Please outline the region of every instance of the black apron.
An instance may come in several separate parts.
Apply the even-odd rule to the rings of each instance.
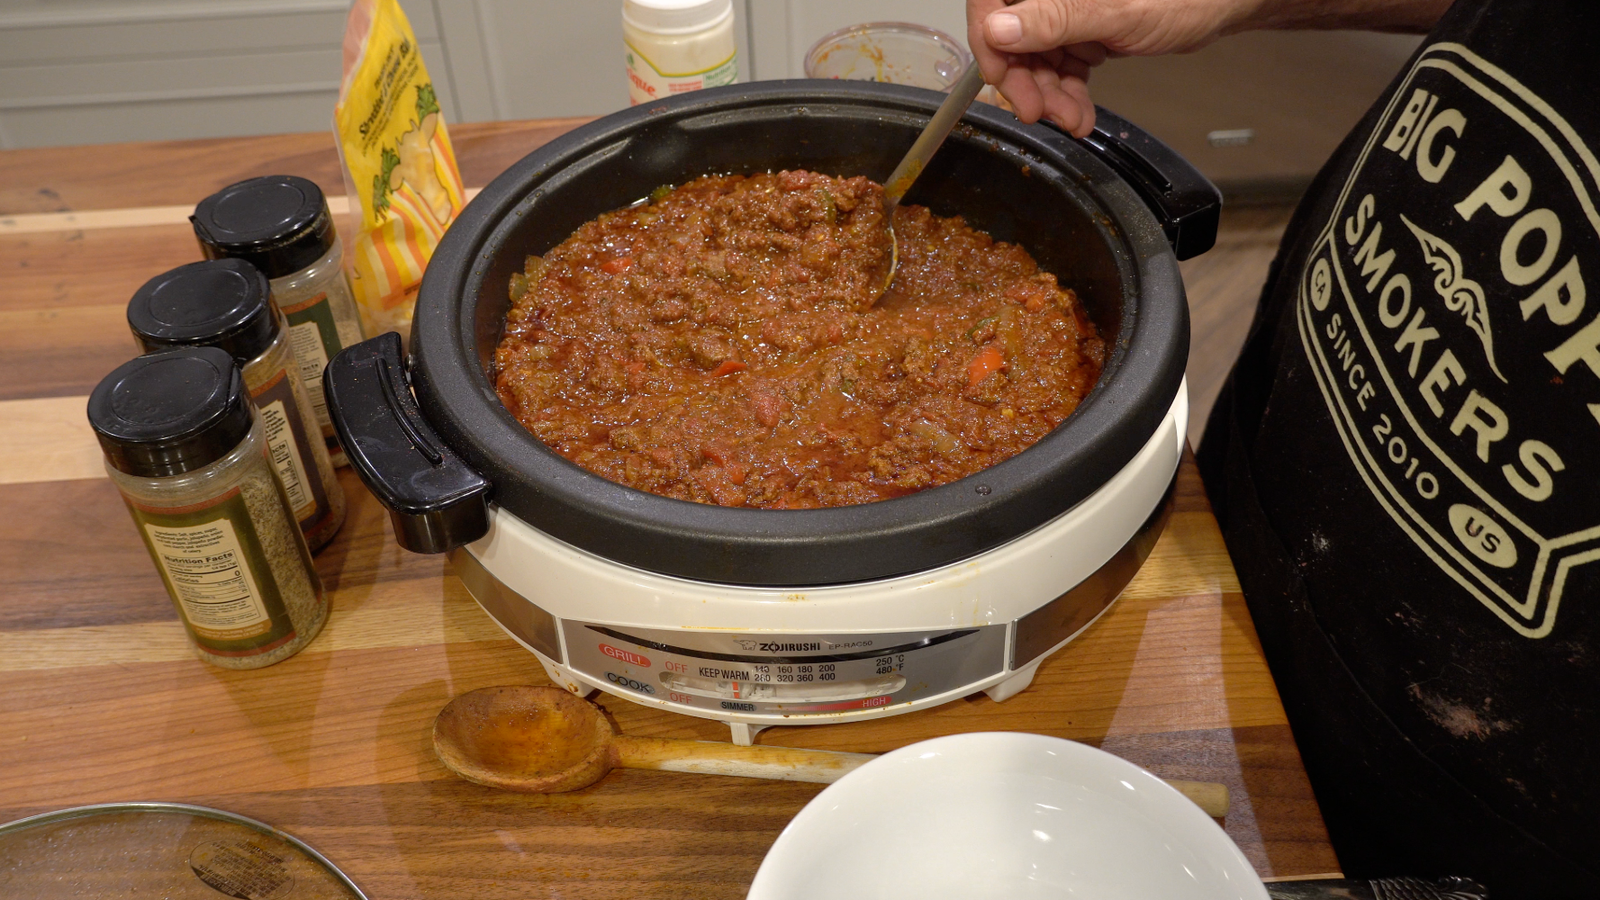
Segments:
[[[1318,176],[1289,227],[1246,346],[1210,419],[1200,452],[1202,472],[1342,865],[1351,876],[1469,875],[1487,883],[1494,898],[1600,896],[1600,165],[1600,4],[1590,0],[1460,0]]]

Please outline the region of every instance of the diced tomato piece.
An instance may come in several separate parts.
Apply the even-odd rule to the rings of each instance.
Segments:
[[[632,267],[634,261],[632,256],[615,257],[601,264],[600,268],[604,271],[610,274],[618,274],[627,271]]]
[[[1037,313],[1046,308],[1049,296],[1049,290],[1042,284],[1030,281],[1022,281],[1014,284],[1004,292],[1004,296],[1023,305],[1028,311]]]
[[[749,368],[745,363],[732,359],[721,362],[710,374],[714,377],[729,375]]]
[[[999,347],[995,344],[989,344],[972,359],[968,366],[969,387],[975,387],[991,374],[1005,367],[1005,359]]]

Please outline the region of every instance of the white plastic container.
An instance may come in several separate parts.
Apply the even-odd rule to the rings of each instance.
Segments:
[[[624,0],[622,19],[631,106],[680,93],[734,83],[738,77],[732,0]]]

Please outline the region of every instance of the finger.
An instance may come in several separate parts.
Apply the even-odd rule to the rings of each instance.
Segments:
[[[1054,69],[1036,66],[1029,71],[1039,91],[1043,107],[1041,112],[1043,117],[1048,118],[1069,130],[1076,121],[1076,111],[1061,88],[1061,79]]]
[[[1085,123],[1092,110],[1092,105],[1086,110],[1084,101],[1087,97],[1086,92],[1074,86],[1083,84],[1081,79],[1071,77],[1063,78],[1056,70],[1042,66],[1034,66],[1030,72],[1044,103],[1043,116],[1070,133],[1079,136],[1087,134],[1089,128]]]
[[[1097,41],[1089,41],[1068,45],[1061,48],[1069,55],[1081,60],[1091,67],[1100,66],[1109,56],[1107,49],[1102,43]]]
[[[1004,0],[967,0],[968,46],[987,83],[996,85],[1000,84],[1006,72],[1009,55],[989,45],[984,35],[983,23],[988,13],[1005,8]]]
[[[1045,115],[1076,137],[1086,137],[1092,129],[1095,119],[1095,108],[1085,81],[1074,78],[1062,79],[1057,88],[1046,99]]]
[[[1039,55],[1048,62],[1049,66],[1060,78],[1075,77],[1086,81],[1091,70],[1090,64],[1083,60],[1062,50],[1058,50],[1051,53]]]
[[[1003,79],[998,86],[1001,93],[1011,105],[1014,113],[1021,122],[1030,123],[1038,121],[1045,112],[1045,100],[1029,69],[1023,66],[1016,65],[1008,68]]]
[[[987,12],[983,20],[984,39],[995,49],[1013,53],[1036,52],[1100,37],[1105,25],[1095,13],[1093,4],[1086,9],[1074,9],[1074,15],[1068,16],[1068,0],[1022,0],[1012,5]],[[1081,8],[1085,4],[1073,4]]]

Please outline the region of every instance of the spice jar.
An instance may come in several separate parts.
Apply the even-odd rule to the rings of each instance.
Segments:
[[[634,105],[693,90],[735,83],[738,76],[732,0],[624,0],[622,20],[625,44],[630,103]]]
[[[322,378],[326,363],[343,348],[363,340],[359,314],[343,268],[342,251],[324,194],[314,182],[297,176],[279,175],[253,178],[230,185],[199,202],[190,221],[206,259],[233,258],[249,261],[266,274],[274,297],[287,322],[293,352],[300,365],[321,433],[336,464],[345,464],[323,397]]]
[[[313,412],[313,404],[290,346],[291,331],[273,305],[266,276],[250,262],[237,259],[220,259],[183,265],[153,278],[137,291],[127,306],[127,321],[138,343],[146,352],[184,346],[213,346],[228,352],[240,365],[246,387],[260,414],[273,465],[282,483],[292,511],[313,552],[330,542],[344,521],[347,505]]]
[[[329,608],[307,545],[291,513],[287,497],[270,464],[264,420],[256,414],[234,359],[223,350],[208,347],[173,350],[134,358],[107,375],[89,396],[88,417],[105,454],[107,471],[122,495],[200,659],[225,668],[256,668],[292,656],[314,638],[323,625]]]

